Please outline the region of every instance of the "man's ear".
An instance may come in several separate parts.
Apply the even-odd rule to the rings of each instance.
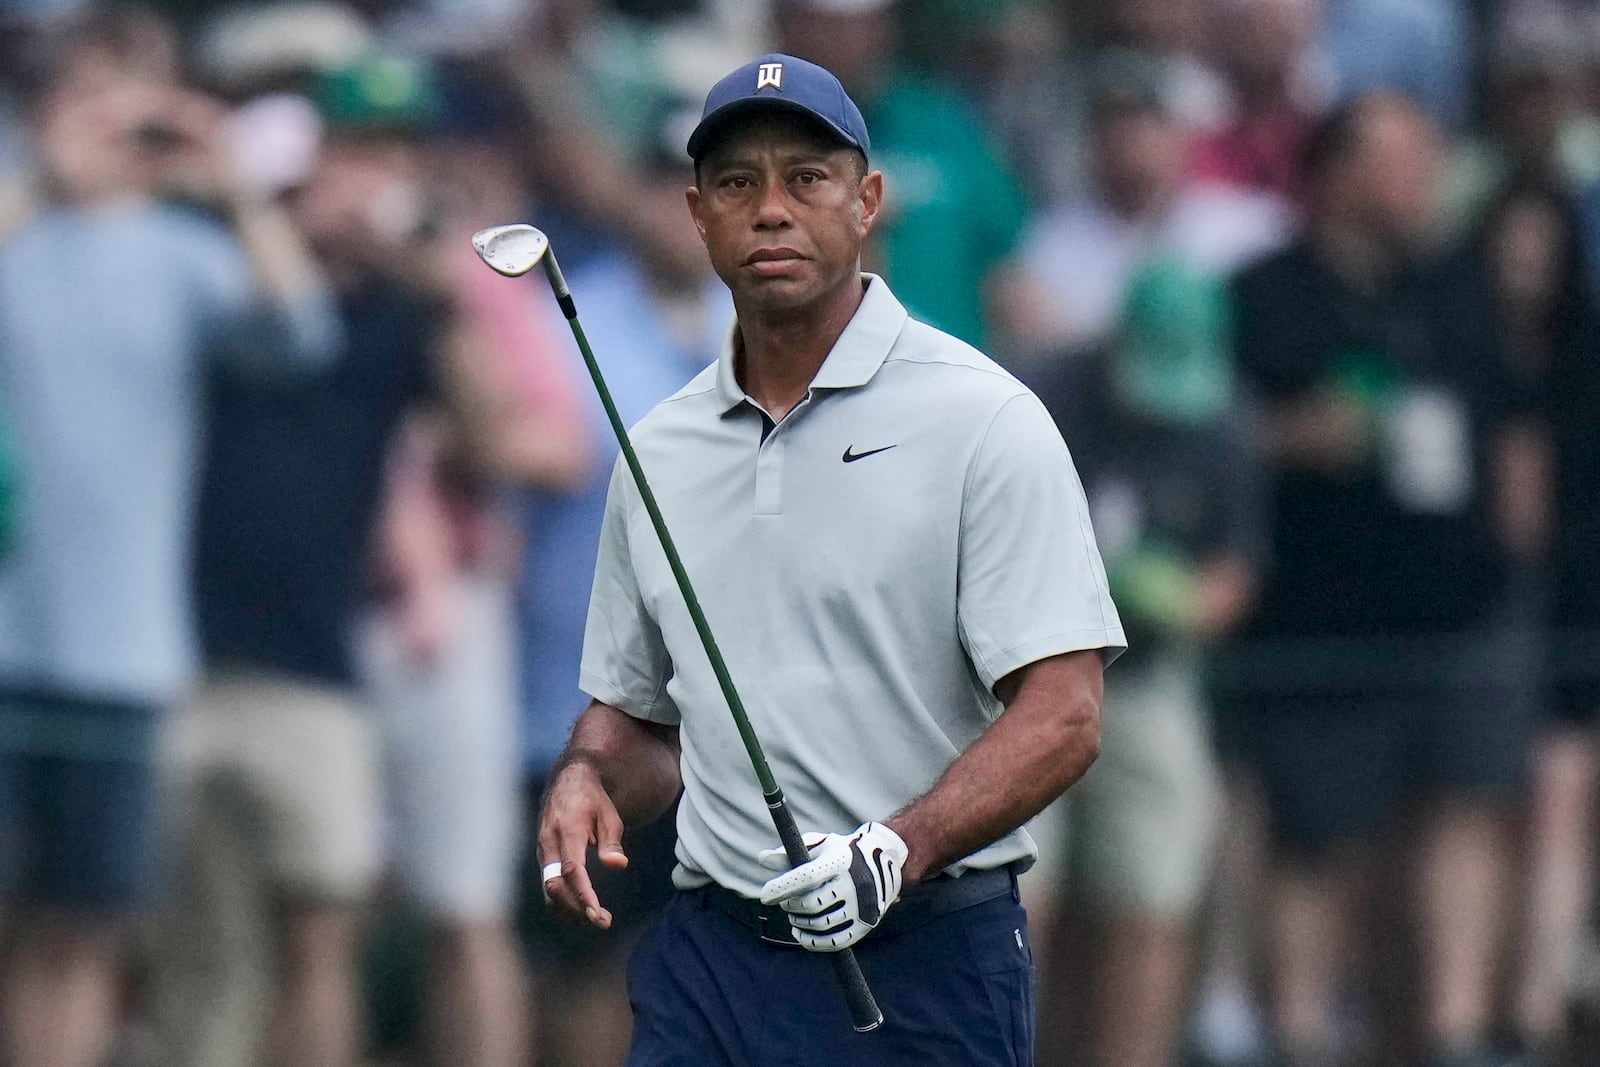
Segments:
[[[686,203],[702,242],[706,240],[706,228],[702,220],[700,211],[701,207],[700,191],[697,186],[691,185],[685,191]]]
[[[873,171],[861,180],[859,193],[861,205],[861,219],[863,235],[870,233],[880,213],[883,201],[884,187],[882,171]]]

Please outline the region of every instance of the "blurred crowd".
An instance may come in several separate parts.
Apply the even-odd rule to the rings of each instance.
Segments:
[[[538,279],[503,280],[477,263],[467,239],[478,227],[527,219],[552,236],[623,418],[631,423],[717,356],[733,311],[687,217],[685,139],[709,84],[752,56],[779,49],[829,66],[863,107],[888,199],[868,260],[914,314],[987,351],[1036,389],[1071,445],[1132,650],[1108,673],[1101,761],[1033,827],[1043,857],[1025,879],[1035,926],[1042,1064],[1093,1067],[1549,1067],[1600,1062],[1600,949],[1594,905],[1600,751],[1600,5],[1588,0],[289,0],[267,3],[0,0],[0,1062],[11,1067],[345,1067],[358,1063],[606,1067],[627,1049],[626,952],[671,888],[672,821],[629,831],[630,869],[600,874],[617,927],[605,934],[557,926],[544,911],[531,842],[543,780],[579,710],[578,661],[600,517],[616,447],[559,312]]]

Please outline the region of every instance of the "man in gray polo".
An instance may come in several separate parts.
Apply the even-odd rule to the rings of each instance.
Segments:
[[[688,148],[697,170],[687,201],[714,268],[731,290],[738,319],[719,360],[638,424],[632,437],[776,775],[811,848],[812,862],[786,872],[760,789],[631,478],[620,465],[611,483],[583,655],[582,688],[594,698],[552,774],[538,842],[552,906],[603,928],[610,922],[584,867],[591,845],[604,865],[623,867],[622,830],[660,816],[680,790],[675,899],[634,957],[629,985],[636,1016],[630,1067],[718,1064],[1031,1064],[1032,965],[1015,877],[1036,855],[1022,825],[1080,776],[1096,756],[1103,666],[1125,646],[1070,457],[1048,414],[1029,391],[975,349],[910,318],[882,280],[860,272],[860,247],[879,216],[885,179],[867,168],[868,136],[859,112],[829,72],[789,56],[766,55],[713,87]],[[821,954],[853,945],[887,1019],[879,1033],[854,1034]]]

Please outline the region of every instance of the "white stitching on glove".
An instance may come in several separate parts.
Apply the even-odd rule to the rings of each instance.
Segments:
[[[811,833],[803,838],[812,860],[790,870],[787,854],[782,848],[764,850],[759,858],[763,867],[784,872],[766,882],[761,894],[762,904],[778,904],[788,915],[797,943],[812,952],[833,952],[852,946],[880,923],[889,906],[897,900],[902,886],[902,868],[909,854],[906,844],[891,828],[870,821],[848,835]]]

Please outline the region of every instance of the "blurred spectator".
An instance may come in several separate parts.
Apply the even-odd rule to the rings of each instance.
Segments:
[[[1528,175],[1576,195],[1600,181],[1600,129],[1584,95],[1593,50],[1586,39],[1586,25],[1564,0],[1518,0],[1505,6],[1495,20],[1487,51],[1483,130],[1462,144],[1449,174],[1450,217],[1445,221],[1452,232],[1465,235],[1475,229],[1511,182]]]
[[[561,88],[562,101],[575,109],[575,114],[559,121],[568,122],[585,113],[597,124],[591,132],[628,164],[653,150],[661,103],[672,94],[674,83],[667,64],[665,25],[625,16],[615,0],[556,0],[543,6],[531,41],[559,66],[552,70],[535,72],[547,87],[555,73],[571,80]],[[541,113],[548,121],[558,121],[550,112],[555,99],[541,105]]]
[[[1529,599],[1531,612],[1547,612],[1554,594],[1555,648],[1597,627],[1595,561],[1599,547],[1593,474],[1600,460],[1595,444],[1595,404],[1600,401],[1600,320],[1591,297],[1576,212],[1558,187],[1536,180],[1514,184],[1486,217],[1479,240],[1495,277],[1497,301],[1509,328],[1514,369],[1529,385],[1555,467],[1553,552],[1542,554]],[[1563,1062],[1574,1050],[1567,1045],[1568,1008],[1575,987],[1577,950],[1592,911],[1596,789],[1600,782],[1600,744],[1595,730],[1600,704],[1589,657],[1550,657],[1552,703],[1534,754],[1534,778],[1526,840],[1525,893],[1512,1021],[1522,1042],[1545,1062]],[[1549,474],[1533,470],[1525,476],[1549,484]]]
[[[1156,61],[1168,71],[1172,84],[1170,102],[1177,120],[1189,130],[1203,130],[1215,127],[1227,113],[1228,89],[1206,57],[1209,49],[1206,0],[1109,0],[1108,31],[1104,43],[1114,50],[1123,50],[1148,60]]]
[[[594,451],[604,460],[579,489],[562,492],[542,490],[524,494],[522,515],[528,543],[518,605],[522,646],[523,753],[530,825],[536,825],[545,774],[565,746],[571,727],[588,702],[577,686],[589,597],[607,488],[619,450],[598,400],[588,389],[583,411]],[[591,872],[614,920],[606,933],[564,926],[546,909],[536,850],[529,844],[524,882],[524,921],[537,982],[544,1062],[570,1067],[609,1067],[623,1061],[631,1029],[627,1005],[619,996],[626,959],[644,924],[669,897],[676,831],[670,815],[625,842],[631,864],[622,873],[598,866]],[[714,360],[728,335],[734,312],[727,288],[709,271],[703,254],[656,257],[618,246],[569,275],[586,330],[624,422],[630,425]],[[701,248],[683,201],[683,191],[692,179],[675,137],[671,163],[658,158],[635,194],[664,217],[676,219],[680,241]],[[567,361],[570,374],[584,374],[577,349],[568,345]]]
[[[1010,6],[990,19],[984,31],[960,56],[967,89],[980,104],[982,115],[1004,157],[1012,161],[1030,202],[1048,202],[1074,194],[1085,183],[1089,167],[1085,142],[1087,110],[1084,92],[1090,69],[1082,44],[1068,31],[1066,14],[1055,6],[1024,2]]]
[[[540,0],[413,0],[404,4],[370,2],[365,5],[378,21],[380,31],[389,46],[400,50],[427,55],[439,60],[479,56],[494,49],[506,40],[525,37],[538,32],[537,22],[548,6]]]
[[[1033,384],[1063,430],[1080,471],[1114,598],[1136,644],[1135,658],[1108,677],[1101,758],[1067,798],[1068,901],[1063,914],[1092,927],[1091,950],[1078,964],[1056,952],[1045,968],[1059,979],[1041,1014],[1052,1021],[1070,1014],[1062,1001],[1088,993],[1090,1037],[1041,1049],[1043,1062],[1065,1061],[1071,1048],[1088,1046],[1083,1062],[1111,1067],[1167,1067],[1176,1061],[1193,953],[1193,924],[1211,868],[1221,802],[1202,697],[1200,658],[1206,646],[1241,619],[1261,566],[1261,523],[1257,462],[1236,417],[1222,282],[1173,259],[1159,259],[1135,271],[1114,340],[1079,359],[1058,362]]]
[[[202,22],[195,34],[191,50],[198,72],[209,83],[236,100],[280,90],[305,90],[311,77],[345,67],[375,47],[374,34],[363,19],[347,5],[315,0],[283,0],[273,3],[227,6]]]
[[[1562,763],[1548,758],[1540,762],[1545,782],[1558,783],[1543,797],[1550,820],[1536,825],[1534,847],[1547,849],[1547,939],[1536,942],[1558,953],[1560,972],[1570,992],[1575,984],[1575,944],[1593,942],[1594,789],[1600,770],[1595,752],[1595,725],[1600,716],[1600,422],[1594,415],[1600,408],[1600,331],[1592,303],[1586,315],[1559,313],[1567,344],[1557,351],[1553,378],[1556,482],[1551,584],[1556,593],[1551,620],[1554,627],[1551,651],[1557,716],[1571,727],[1558,732],[1589,748],[1581,757],[1577,742],[1561,744]],[[1540,1002],[1525,1002],[1524,1026],[1537,1040]],[[1569,307],[1573,270],[1571,259],[1563,275],[1561,307]],[[1558,879],[1567,881],[1565,893],[1555,890]],[[1563,836],[1570,851],[1560,847]]]
[[[1337,994],[1359,929],[1358,878],[1375,839],[1395,828],[1402,804],[1420,803],[1421,829],[1408,878],[1420,942],[1420,1035],[1434,1064],[1481,1063],[1487,1052],[1506,900],[1506,808],[1519,797],[1527,726],[1495,687],[1499,646],[1483,636],[1499,601],[1507,550],[1527,551],[1534,538],[1525,486],[1509,478],[1528,439],[1486,276],[1475,259],[1426,268],[1413,260],[1437,208],[1438,140],[1430,121],[1403,97],[1377,93],[1332,112],[1307,142],[1307,230],[1293,247],[1244,272],[1237,283],[1238,357],[1243,378],[1265,403],[1265,440],[1275,480],[1271,569],[1251,633],[1262,642],[1246,666],[1253,689],[1238,709],[1242,757],[1265,789],[1272,840],[1269,951],[1278,1035],[1289,1063],[1347,1063]]]
[[[1217,45],[1231,91],[1231,106],[1225,120],[1212,129],[1200,131],[1191,150],[1191,172],[1201,180],[1272,193],[1291,203],[1299,203],[1299,160],[1302,141],[1322,102],[1310,59],[1318,17],[1318,0],[1225,0],[1215,14]]]
[[[1025,216],[1023,194],[971,107],[935,74],[914,74],[896,64],[898,18],[889,0],[795,0],[776,8],[780,50],[818,63],[834,72],[860,107],[873,134],[872,157],[887,179],[885,206],[874,234],[876,263],[912,314],[982,349],[990,334],[984,306],[996,266],[1013,251]]]
[[[1469,14],[1458,0],[1325,0],[1327,6],[1324,42],[1332,66],[1337,98],[1345,101],[1379,89],[1401,92],[1417,102],[1436,122],[1447,128],[1457,127],[1469,117],[1473,52],[1472,27]]]
[[[337,324],[317,272],[285,216],[232,183],[221,148],[217,110],[173,82],[173,41],[162,23],[135,10],[94,16],[56,40],[40,42],[38,81],[28,100],[37,199],[0,240],[0,392],[15,423],[17,455],[29,488],[17,552],[0,573],[0,856],[10,924],[2,1023],[6,1063],[92,1067],[102,1062],[116,1012],[116,976],[126,920],[148,907],[155,888],[155,746],[162,715],[189,682],[192,658],[187,605],[190,512],[200,440],[200,387],[207,360],[262,379],[290,364],[322,362],[336,346]],[[228,222],[224,225],[157,201],[170,192],[208,203]]]
[[[994,30],[1000,54],[981,87],[997,137],[1021,170],[1032,194],[1043,203],[1079,198],[1094,181],[1095,162],[1092,147],[1093,103],[1102,85],[1135,78],[1148,82],[1178,125],[1191,135],[1217,129],[1230,115],[1229,85],[1204,56],[1215,50],[1207,39],[1206,4],[1188,0],[1109,0],[1101,25],[1087,24],[1081,13],[1095,10],[1087,5],[1024,5]]]
[[[172,758],[180,796],[183,861],[158,1002],[166,1064],[245,1067],[263,1062],[341,1066],[354,1061],[357,1023],[353,968],[360,906],[367,897],[379,868],[379,752],[373,722],[359,700],[350,634],[381,498],[385,466],[401,421],[429,394],[438,283],[433,279],[413,131],[432,120],[437,108],[434,92],[417,65],[379,56],[329,76],[319,88],[319,108],[330,129],[316,170],[293,197],[295,217],[336,288],[347,341],[336,369],[317,380],[284,387],[233,375],[212,382],[209,462],[199,512],[198,611],[208,670],[205,683],[175,725]]]
[[[428,919],[426,1062],[471,1067],[520,1067],[526,1061],[528,998],[510,923],[515,869],[522,827],[516,655],[512,601],[519,552],[505,495],[519,485],[560,494],[583,484],[596,470],[577,387],[560,350],[565,331],[544,297],[542,278],[514,284],[495,278],[471,250],[472,232],[519,216],[528,195],[517,157],[526,134],[514,93],[458,69],[445,83],[446,127],[427,144],[429,179],[439,203],[446,276],[456,310],[444,341],[447,409],[415,418],[394,470],[383,552],[384,596],[362,628],[361,660],[379,722],[388,765],[392,863],[401,891]]]
[[[935,68],[958,80],[968,94],[985,95],[988,81],[1003,74],[1008,64],[1022,58],[1041,56],[1060,43],[1059,18],[1038,0],[993,0],[979,5],[959,0],[896,0],[902,28],[902,59],[911,66]]]
[[[1126,297],[1128,278],[1140,263],[1157,254],[1172,254],[1205,271],[1225,272],[1283,242],[1289,227],[1289,215],[1281,203],[1262,194],[1185,182],[1186,132],[1147,73],[1143,79],[1136,72],[1103,86],[1096,95],[1093,141],[1097,181],[1093,189],[1047,209],[1030,225],[1014,272],[1008,272],[999,297],[1012,349],[1023,359],[1108,341]]]
[[[35,0],[23,3],[0,3],[0,236],[37,207],[35,141],[27,128],[40,83],[50,78],[60,38],[76,24],[92,20],[87,16],[93,5],[72,0]],[[159,85],[174,85],[180,65],[179,40],[170,24],[141,5],[129,4],[117,8],[119,41],[84,44],[84,66],[116,68]]]
[[[653,257],[684,254],[677,216],[647,209],[635,196],[641,159],[653,152],[659,124],[682,100],[700,99],[712,80],[705,74],[744,61],[751,44],[726,44],[711,23],[690,20],[683,30],[669,34],[660,25],[644,27],[597,0],[553,0],[538,6],[533,32],[501,41],[487,58],[521,89],[524,102],[535,116],[535,136],[527,143],[527,165],[556,210],[541,220],[569,268],[581,266],[584,257],[616,240],[636,247]]]

